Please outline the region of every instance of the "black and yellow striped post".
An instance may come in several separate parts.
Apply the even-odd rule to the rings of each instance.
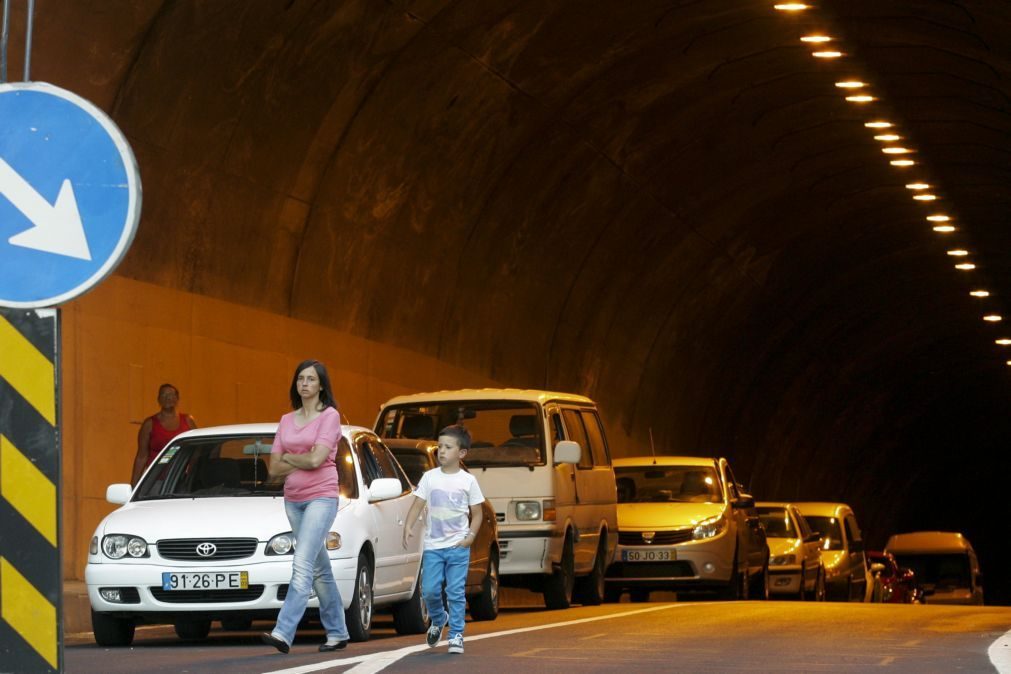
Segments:
[[[59,321],[57,309],[18,310],[0,309],[0,672],[62,672],[62,587],[60,541],[61,524],[60,453],[58,429],[58,404],[59,369],[57,359]]]

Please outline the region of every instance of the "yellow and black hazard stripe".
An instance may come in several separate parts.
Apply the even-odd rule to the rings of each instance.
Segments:
[[[62,588],[59,540],[60,524],[60,462],[57,393],[59,370],[57,361],[58,315],[56,310],[23,311],[0,309],[0,670],[9,673],[62,671]]]

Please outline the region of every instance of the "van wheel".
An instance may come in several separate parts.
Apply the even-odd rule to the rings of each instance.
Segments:
[[[490,555],[487,569],[480,593],[469,597],[470,611],[472,619],[476,621],[496,620],[499,610],[499,565],[497,552],[492,551]]]
[[[580,602],[584,605],[598,605],[603,602],[605,593],[605,573],[606,537],[602,537],[595,556],[593,569],[589,575],[577,581],[576,591]]]
[[[185,640],[200,640],[204,639],[208,636],[211,625],[211,620],[183,620],[175,622],[174,627],[178,637]]]
[[[426,632],[430,622],[426,605],[421,592],[421,577],[419,573],[414,592],[409,600],[393,605],[392,610],[394,628],[398,635],[419,634]]]
[[[91,619],[95,641],[101,646],[110,647],[128,646],[133,642],[135,631],[135,621],[128,619],[116,618],[104,613],[97,613],[92,609]]]
[[[562,555],[559,566],[552,575],[545,579],[544,597],[546,608],[551,609],[565,609],[571,606],[575,581],[574,576],[574,555],[572,538],[568,533],[564,539]]]
[[[358,557],[356,576],[353,599],[349,608],[345,613],[347,627],[351,641],[358,642],[368,641],[370,637],[373,609],[372,571],[366,554],[363,550]]]

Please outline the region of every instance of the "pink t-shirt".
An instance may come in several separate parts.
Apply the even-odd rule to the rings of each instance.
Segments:
[[[334,408],[329,406],[314,419],[304,426],[300,427],[296,424],[296,412],[290,412],[281,418],[271,451],[272,454],[290,453],[295,454],[309,453],[316,444],[327,446],[331,450],[323,464],[315,469],[297,469],[286,477],[284,487],[284,496],[287,501],[303,502],[318,498],[338,498],[338,477],[335,461],[338,443],[341,433],[340,413]]]

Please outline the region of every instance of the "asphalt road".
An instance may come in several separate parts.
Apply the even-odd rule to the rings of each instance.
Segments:
[[[398,637],[386,616],[378,616],[371,641],[351,644],[344,652],[321,654],[315,649],[323,638],[321,631],[303,630],[287,657],[259,643],[258,632],[271,624],[257,623],[250,632],[225,632],[216,627],[205,642],[179,641],[171,627],[140,627],[132,648],[106,649],[94,644],[88,633],[66,637],[65,671],[72,673],[249,673],[300,674],[318,671],[366,673],[473,672],[624,672],[632,674],[659,672],[916,672],[995,672],[987,653],[991,644],[1011,628],[1011,608],[772,602],[626,603],[552,611],[530,607],[504,609],[495,622],[468,623],[465,655],[447,655],[445,645],[428,650],[423,635]]]

